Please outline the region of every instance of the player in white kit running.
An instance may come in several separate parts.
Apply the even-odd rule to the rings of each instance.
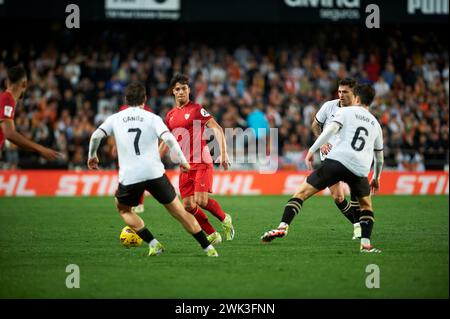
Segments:
[[[119,172],[119,184],[115,195],[118,212],[126,224],[134,230],[143,240],[149,244],[149,256],[156,256],[163,252],[163,246],[151,233],[145,225],[143,220],[137,214],[132,211],[132,207],[136,206],[145,190],[152,194],[155,199],[165,207],[200,244],[208,256],[214,257],[218,256],[217,251],[208,241],[200,226],[194,217],[184,209],[182,204],[178,198],[172,185],[165,174],[164,166],[159,156],[158,145],[159,140],[163,140],[178,157],[184,170],[189,170],[190,167],[177,142],[160,117],[143,109],[146,98],[145,88],[142,84],[135,82],[127,86],[125,90],[125,97],[128,108],[108,117],[102,125],[92,134],[89,147],[88,168],[93,169],[98,169],[98,159],[96,153],[102,139],[113,134],[117,147],[120,165]]]
[[[315,116],[311,129],[315,136],[317,138],[324,129],[333,122],[336,113],[340,108],[352,105],[354,98],[353,89],[356,85],[356,81],[350,78],[346,78],[339,81],[338,86],[338,99],[328,101],[323,104]],[[340,181],[337,183],[329,187],[331,195],[337,207],[342,213],[353,225],[353,239],[360,239],[361,235],[361,229],[359,221],[359,203],[354,194],[351,194],[351,199],[349,203],[346,199],[344,192],[344,184]],[[328,142],[320,147],[320,158],[323,162],[332,148],[336,143],[337,135],[333,135]]]
[[[340,181],[344,181],[349,185],[352,192],[358,199],[360,206],[361,242],[360,251],[367,253],[378,253],[382,251],[373,247],[370,242],[374,221],[374,216],[371,199],[371,189],[373,193],[379,191],[379,181],[383,163],[383,139],[381,126],[376,119],[368,110],[369,106],[372,102],[375,94],[374,90],[370,85],[362,84],[355,87],[354,91],[355,99],[353,104],[359,106],[351,106],[339,109],[332,122],[322,133],[310,149],[305,160],[310,168],[313,154],[333,136],[337,134],[337,138],[327,157],[319,168],[309,175],[304,183],[300,185],[299,189],[288,202],[285,207],[279,228],[265,232],[261,238],[262,242],[269,242],[278,237],[285,237],[288,232],[289,225],[302,208],[303,202],[318,192]],[[374,158],[374,174],[369,186],[368,177]]]

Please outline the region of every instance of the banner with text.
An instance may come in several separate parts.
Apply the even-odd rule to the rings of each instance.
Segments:
[[[134,22],[139,21],[194,22],[247,22],[340,23],[363,24],[376,5],[381,23],[432,24],[448,24],[449,0],[397,0],[393,1],[381,0],[238,0],[215,1],[207,0],[188,1],[184,0],[105,0],[101,1],[83,0],[72,1],[79,8],[81,21],[129,20]],[[28,0],[0,0],[0,16],[16,20],[22,19],[29,23],[29,18],[55,19],[64,22],[68,14],[66,8],[71,1],[51,0],[32,1]]]
[[[109,196],[114,195],[118,182],[117,171],[34,171],[0,171],[0,197],[11,196]],[[280,172],[268,175],[245,171],[235,171],[227,172],[217,170],[214,174],[213,193],[223,195],[278,195],[283,194],[292,195],[310,173],[306,171],[290,172]],[[449,191],[449,179],[448,172],[437,171],[416,173],[412,172],[401,172],[387,171],[382,174],[380,194],[391,195],[447,195]],[[178,191],[178,171],[167,171],[168,177]],[[329,194],[328,188],[321,193],[325,195]]]

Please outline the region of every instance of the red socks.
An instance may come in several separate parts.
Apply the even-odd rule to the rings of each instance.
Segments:
[[[196,205],[196,207],[191,211],[189,211],[196,219],[204,232],[208,235],[212,234],[216,231],[215,229],[210,223],[205,213],[200,209],[198,205]]]
[[[222,222],[225,218],[225,213],[217,201],[211,198],[209,198],[206,207],[202,207],[209,211]]]

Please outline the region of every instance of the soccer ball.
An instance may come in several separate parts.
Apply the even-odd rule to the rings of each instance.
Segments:
[[[120,234],[120,240],[121,244],[127,248],[140,246],[142,244],[142,240],[136,233],[133,229],[128,226],[127,226],[122,229],[122,230]]]

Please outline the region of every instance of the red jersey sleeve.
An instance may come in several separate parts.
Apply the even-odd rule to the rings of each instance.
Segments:
[[[7,93],[4,93],[0,94],[0,119],[14,119],[15,107],[15,102],[11,94]]]
[[[170,131],[172,131],[172,128],[170,127],[169,120],[170,115],[172,112],[170,111],[168,112],[167,113],[164,119],[164,122]]]
[[[211,119],[212,117],[206,109],[205,109],[200,105],[198,105],[195,110],[194,113],[194,119],[197,120],[201,120],[201,124],[203,125]]]

